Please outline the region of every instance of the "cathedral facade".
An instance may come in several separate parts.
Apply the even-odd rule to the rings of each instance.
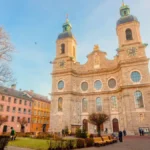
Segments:
[[[56,56],[53,62],[52,80],[51,107],[50,127],[49,131],[54,132],[60,132],[67,126],[73,132],[75,132],[76,128],[85,128],[90,133],[96,133],[96,127],[88,122],[88,115],[94,112],[101,112],[109,115],[109,120],[103,124],[101,128],[103,131],[106,127],[109,133],[116,132],[125,128],[128,134],[137,134],[140,127],[143,128],[145,132],[149,132],[150,124],[150,75],[148,67],[149,60],[146,56],[145,50],[148,45],[142,42],[140,31],[140,23],[136,17],[130,14],[130,10],[129,6],[123,4],[120,9],[120,18],[117,22],[117,27],[116,27],[119,45],[117,50],[117,54],[112,61],[106,58],[107,54],[100,49],[98,45],[95,45],[91,53],[87,55],[87,62],[82,65],[76,61],[76,40],[71,31],[71,25],[68,19],[66,21],[63,25],[63,32],[58,37],[56,43]]]

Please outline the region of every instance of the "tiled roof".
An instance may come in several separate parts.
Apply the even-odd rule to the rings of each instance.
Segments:
[[[0,94],[5,94],[3,95],[11,96],[22,99],[31,100],[32,100],[32,97],[31,97],[23,91],[18,91],[11,88],[0,86]]]
[[[28,91],[24,91],[27,92],[31,97],[32,95],[32,98],[39,100],[45,101],[46,102],[50,102],[50,101],[47,96],[45,96],[32,92]]]

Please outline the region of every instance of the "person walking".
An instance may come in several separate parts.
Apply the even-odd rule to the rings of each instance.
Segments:
[[[125,137],[126,135],[126,130],[124,128],[123,133]]]
[[[144,136],[144,132],[143,128],[141,132],[142,136]]]
[[[122,131],[119,131],[119,141],[122,142],[123,142],[123,135]]]
[[[142,130],[143,129],[139,128],[139,133],[141,137],[142,134]]]
[[[15,129],[14,131],[13,127],[11,127],[11,133],[10,134],[11,140],[15,140]]]
[[[108,133],[108,129],[106,127],[105,129],[105,133],[107,134]]]

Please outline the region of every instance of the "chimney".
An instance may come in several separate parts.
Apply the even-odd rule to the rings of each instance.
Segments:
[[[16,84],[12,84],[11,87],[12,89],[16,90]]]

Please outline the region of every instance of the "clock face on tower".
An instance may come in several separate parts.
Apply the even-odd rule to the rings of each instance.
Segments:
[[[137,48],[136,47],[132,47],[127,50],[129,56],[135,56],[137,51]]]
[[[65,61],[63,60],[59,62],[59,65],[62,69],[65,65]]]

